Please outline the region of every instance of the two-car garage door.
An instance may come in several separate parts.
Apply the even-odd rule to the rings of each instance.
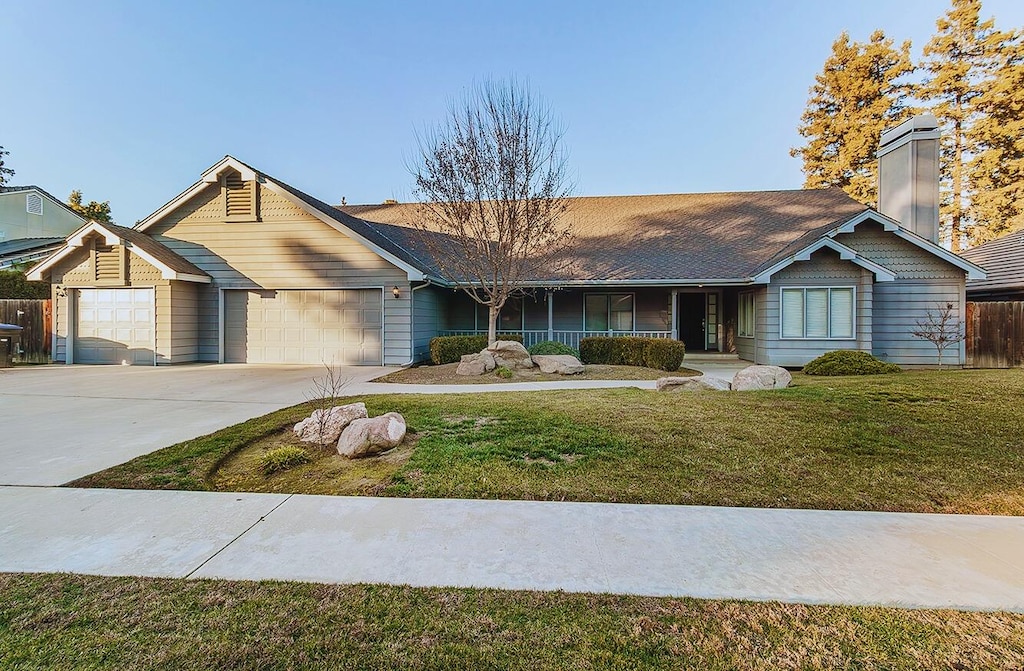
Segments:
[[[334,363],[341,365],[382,365],[382,291],[378,289],[355,289],[351,290],[280,290],[272,291],[224,290],[224,362],[307,364]]]

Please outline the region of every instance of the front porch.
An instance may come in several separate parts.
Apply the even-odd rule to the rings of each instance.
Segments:
[[[499,314],[498,333],[520,335],[527,347],[543,341],[556,341],[578,349],[580,340],[587,337],[632,336],[683,340],[688,352],[735,354],[738,287],[617,287],[613,289],[595,288],[537,289],[506,304]],[[462,292],[450,292],[445,300],[440,335],[486,335],[488,320],[487,308],[476,303]]]

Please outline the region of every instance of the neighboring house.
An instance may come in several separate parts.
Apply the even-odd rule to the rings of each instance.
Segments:
[[[65,237],[86,223],[85,219],[62,202],[37,186],[0,186],[0,270],[14,265],[35,262],[51,254],[63,244]]]
[[[917,320],[938,303],[953,302],[963,314],[966,278],[984,278],[983,270],[938,246],[938,134],[933,117],[919,117],[882,136],[882,214],[855,202],[838,189],[572,199],[571,215],[577,229],[572,273],[530,279],[528,293],[502,310],[499,330],[522,333],[527,344],[551,338],[576,345],[583,336],[636,334],[685,340],[689,351],[734,352],[749,361],[798,367],[829,349],[858,349],[904,365],[935,363],[934,346],[909,335]],[[404,365],[427,358],[429,338],[446,333],[486,332],[485,314],[431,264],[408,225],[416,207],[407,205],[333,207],[231,157],[224,157],[197,182],[132,229],[90,223],[70,236],[62,247],[30,272],[30,279],[52,281],[55,304],[55,360],[71,363],[141,363],[218,362]]]
[[[994,301],[1024,301],[1024,231],[1018,231],[973,247],[961,253],[964,258],[980,266],[984,267],[987,273],[987,279],[971,280],[967,283],[967,300],[979,302]]]

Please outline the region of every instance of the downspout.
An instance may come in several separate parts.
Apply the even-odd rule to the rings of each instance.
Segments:
[[[410,343],[411,357],[409,361],[400,366],[404,368],[410,366],[416,362],[415,343],[415,292],[432,284],[431,280],[428,277],[423,284],[411,288],[410,293]]]

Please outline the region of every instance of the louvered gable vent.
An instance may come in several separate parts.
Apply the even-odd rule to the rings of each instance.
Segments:
[[[232,172],[224,176],[223,180],[225,207],[225,214],[228,220],[255,220],[255,181],[244,182],[240,173]]]
[[[118,282],[122,279],[121,266],[121,255],[118,247],[97,243],[95,245],[95,279],[100,282]]]

